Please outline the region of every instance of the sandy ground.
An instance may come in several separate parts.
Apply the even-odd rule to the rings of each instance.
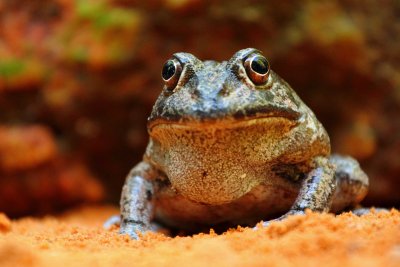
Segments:
[[[117,213],[117,209],[113,207],[87,207],[72,211],[60,217],[46,217],[41,219],[25,218],[10,222],[5,215],[0,215],[0,266],[192,266],[358,266],[400,266],[400,212],[396,210],[389,212],[373,213],[360,217],[347,213],[338,216],[310,213],[305,216],[296,216],[260,229],[238,228],[221,235],[211,233],[192,236],[171,238],[160,234],[149,233],[139,241],[132,240],[128,237],[119,235],[117,226],[107,231],[102,228],[102,222],[111,215]]]

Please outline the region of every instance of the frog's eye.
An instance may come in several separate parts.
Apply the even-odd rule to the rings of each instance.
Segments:
[[[245,59],[244,64],[245,69],[248,76],[252,82],[256,85],[262,85],[266,83],[268,79],[270,67],[268,60],[263,56],[262,55],[257,53],[252,53],[254,54],[251,54]]]
[[[172,91],[176,86],[179,80],[182,70],[182,65],[177,59],[173,58],[165,62],[162,71],[162,78],[164,81],[167,88],[167,89]]]

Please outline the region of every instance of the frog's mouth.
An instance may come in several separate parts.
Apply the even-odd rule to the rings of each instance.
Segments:
[[[211,121],[213,122],[205,121],[200,123],[198,122],[175,122],[167,121],[160,122],[153,124],[149,128],[149,134],[151,135],[156,131],[161,130],[166,131],[175,129],[188,130],[202,131],[202,129],[212,130],[210,129],[219,130],[229,129],[231,130],[239,128],[251,128],[257,126],[257,125],[270,124],[280,125],[282,129],[282,133],[287,132],[298,125],[299,123],[298,121],[294,121],[283,117],[260,117],[256,118],[242,120],[231,120]]]
[[[279,110],[276,110],[272,112],[266,112],[262,110],[247,111],[246,113],[242,111],[230,115],[218,114],[219,113],[214,114],[198,112],[191,116],[182,116],[180,117],[164,115],[160,117],[150,116],[147,126],[150,134],[156,128],[160,127],[176,128],[174,127],[194,128],[198,129],[203,127],[220,129],[227,128],[233,128],[249,126],[270,121],[274,121],[277,119],[284,125],[294,127],[299,124],[304,120],[304,116],[299,112],[287,109],[283,109]]]

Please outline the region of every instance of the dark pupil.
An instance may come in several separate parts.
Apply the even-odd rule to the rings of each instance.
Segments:
[[[171,60],[170,60],[164,64],[162,71],[162,76],[164,80],[167,80],[171,78],[175,73],[175,65],[173,61]]]
[[[251,65],[252,70],[260,74],[265,74],[268,72],[269,66],[268,62],[265,58],[260,56],[261,57],[255,57],[252,62]]]

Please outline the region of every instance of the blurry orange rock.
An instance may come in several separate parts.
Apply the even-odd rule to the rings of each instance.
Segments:
[[[7,216],[4,213],[0,213],[0,232],[7,232],[11,230],[11,222]]]
[[[0,126],[0,210],[10,216],[15,217],[28,214],[41,214],[58,211],[77,204],[98,202],[103,199],[104,190],[101,184],[85,165],[76,159],[68,158],[59,151],[54,137],[49,128],[39,125],[21,126]]]
[[[57,152],[56,145],[54,141],[54,138],[51,133],[46,127],[33,125],[35,126],[22,126],[0,127],[0,169],[4,171],[14,171],[33,167],[49,161],[56,156]]]
[[[59,211],[77,204],[86,203],[95,203],[101,201],[104,196],[104,188],[82,163],[78,163],[72,160],[59,158],[55,160],[36,168],[12,173],[4,174],[0,173],[0,211],[4,212],[11,217],[16,217],[29,214],[42,214]]]

